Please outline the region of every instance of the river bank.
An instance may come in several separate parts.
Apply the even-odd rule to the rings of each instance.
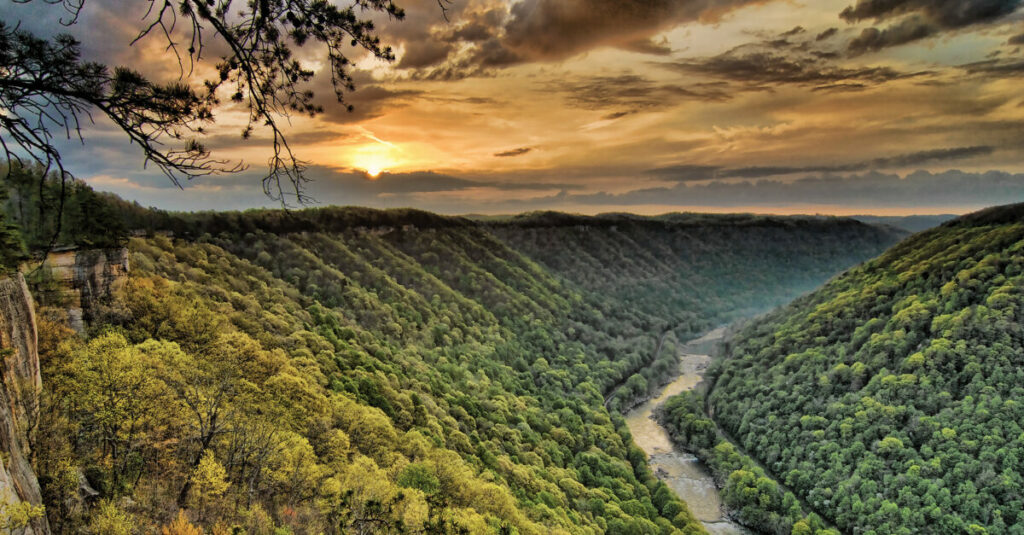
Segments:
[[[626,421],[635,442],[648,456],[651,470],[687,503],[691,511],[704,525],[710,533],[718,535],[749,534],[748,530],[728,519],[724,514],[718,489],[710,472],[695,456],[674,447],[667,431],[651,417],[655,408],[670,397],[694,388],[703,380],[703,375],[711,360],[709,355],[697,352],[705,352],[724,334],[724,329],[718,329],[686,345],[686,353],[680,357],[680,376],[664,387],[657,396],[641,404],[626,414]]]

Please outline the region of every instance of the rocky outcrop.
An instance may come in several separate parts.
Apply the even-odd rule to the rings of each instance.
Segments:
[[[30,453],[29,430],[35,427],[37,416],[37,403],[41,389],[40,364],[37,348],[37,332],[33,301],[22,274],[18,274],[10,278],[0,279],[0,503],[6,509],[26,502],[37,506],[42,504],[39,484],[28,459]],[[36,535],[50,534],[50,530],[45,517],[35,519],[31,525],[12,532]]]
[[[99,303],[111,294],[114,287],[126,278],[129,271],[129,257],[127,248],[95,249],[83,250],[77,249],[59,250],[52,252],[48,255],[43,268],[45,272],[33,289],[33,293],[41,306],[53,306],[63,308],[67,313],[69,325],[78,332],[84,332],[85,326],[93,319]]]

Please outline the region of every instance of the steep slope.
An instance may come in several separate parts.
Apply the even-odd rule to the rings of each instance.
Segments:
[[[53,322],[43,325],[44,382],[53,401],[41,435],[49,439],[40,460],[51,521],[58,530],[123,523],[153,527],[170,521],[182,506],[192,522],[260,533],[270,525],[297,533],[364,531],[571,533],[701,533],[684,505],[652,475],[618,415],[605,409],[603,396],[650,362],[666,320],[632,302],[584,286],[537,263],[487,225],[419,212],[325,209],[288,214],[270,211],[193,215],[142,213],[128,228],[147,228],[156,235],[130,241],[132,272],[117,300],[99,311],[85,340],[71,337]],[[712,257],[757,265],[778,261],[825,276],[869,255],[890,235],[858,223],[809,223],[778,247],[806,246],[788,254],[765,247],[723,255],[716,228],[687,242]],[[80,468],[105,500],[88,511],[62,510],[71,490],[65,484]],[[851,256],[815,256],[811,251],[852,229],[865,239],[847,244]],[[721,288],[759,297],[760,290],[746,290],[739,266],[722,266]],[[654,229],[644,237],[666,259],[680,251],[657,243],[673,234]],[[622,246],[620,238],[597,234],[592,247],[610,251]],[[748,227],[752,217],[716,225]],[[698,299],[688,314],[699,319],[704,311]]]
[[[941,215],[922,215],[900,216],[851,216],[851,218],[866,223],[876,225],[883,225],[898,228],[913,233],[929,230],[957,217],[956,215],[950,214],[945,214]]]
[[[909,238],[877,259],[847,272],[812,294],[746,328],[730,343],[729,358],[720,365],[710,401],[716,420],[781,479],[847,533],[1017,533],[1024,529],[1024,455],[1024,334],[1021,312],[1024,301],[1024,204],[982,211]]]
[[[43,535],[51,533],[46,520],[42,515],[42,500],[36,474],[29,463],[31,453],[30,436],[38,422],[38,403],[41,387],[40,364],[37,346],[37,327],[32,297],[21,274],[0,279],[0,454],[0,524],[10,531],[32,535]]]
[[[671,329],[682,340],[736,318],[764,312],[813,289],[839,271],[880,253],[905,235],[901,232],[836,218],[693,214],[674,214],[653,218],[618,213],[594,217],[551,213],[535,213],[492,224],[492,231],[511,245],[578,286],[651,316],[657,323],[652,329]]]

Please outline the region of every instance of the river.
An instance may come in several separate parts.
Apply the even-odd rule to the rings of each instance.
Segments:
[[[690,510],[704,525],[709,532],[716,535],[737,534],[749,534],[748,530],[724,517],[718,490],[709,471],[695,456],[677,449],[672,445],[668,432],[651,417],[654,409],[669,397],[694,388],[703,378],[703,374],[710,361],[710,357],[706,353],[711,345],[723,336],[724,327],[711,332],[701,338],[686,345],[680,358],[680,375],[663,389],[658,396],[630,411],[626,416],[626,421],[635,442],[648,456],[651,469],[683,500],[688,504]]]

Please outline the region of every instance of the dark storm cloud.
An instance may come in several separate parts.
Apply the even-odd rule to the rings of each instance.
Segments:
[[[952,161],[991,155],[996,149],[990,146],[970,146],[929,150],[844,164],[817,166],[753,166],[738,168],[724,168],[716,166],[690,165],[679,165],[650,169],[647,173],[663,179],[684,182],[703,181],[713,179],[736,178],[750,179],[799,174],[855,172],[876,169],[908,168],[937,162]]]
[[[567,102],[574,107],[591,110],[602,110],[611,108],[620,110],[611,114],[613,119],[640,111],[662,109],[675,106],[684,101],[726,101],[730,96],[723,88],[715,84],[696,84],[689,86],[658,82],[645,77],[633,74],[622,74],[613,76],[599,76],[580,78],[545,84],[549,88],[564,93]]]
[[[805,44],[794,45],[785,50],[780,50],[769,41],[764,43],[753,43],[739,46],[717,56],[688,59],[662,65],[689,73],[729,80],[751,89],[765,89],[786,84],[816,87],[820,90],[839,89],[849,89],[854,84],[861,88],[877,85],[896,80],[928,74],[924,72],[906,73],[887,67],[841,67],[833,64],[827,56],[805,49]]]
[[[899,22],[884,28],[867,28],[849,44],[849,52],[857,54],[916,41],[942,32],[995,21],[1011,14],[1024,4],[1024,0],[860,0],[854,5],[849,6],[840,13],[841,18],[852,23],[870,20],[877,22],[900,18]]]
[[[531,147],[522,147],[506,151],[495,153],[494,156],[503,158],[508,157],[514,157],[527,154],[534,149]]]

